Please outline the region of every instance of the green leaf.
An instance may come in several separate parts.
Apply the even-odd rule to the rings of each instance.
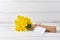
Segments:
[[[28,29],[31,28],[31,24],[29,24],[25,27]]]

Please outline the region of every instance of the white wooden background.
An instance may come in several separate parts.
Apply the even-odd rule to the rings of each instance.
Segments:
[[[53,37],[53,36],[51,36],[51,35],[55,35],[55,34],[53,34],[53,33],[49,34],[50,35],[50,37],[48,37],[48,34],[45,34],[45,37],[43,37],[44,35],[42,36],[40,34],[37,35],[37,34],[35,34],[30,32],[30,33],[29,32],[28,33],[23,33],[23,36],[22,33],[16,33],[16,32],[12,31],[13,29],[12,27],[14,27],[13,24],[6,24],[6,23],[13,23],[14,22],[14,20],[16,18],[17,15],[24,15],[24,16],[29,16],[32,19],[33,22],[60,22],[60,0],[0,0],[0,22],[1,24],[0,24],[0,38],[1,40],[40,40],[41,39],[41,40],[45,40],[46,39],[46,40],[60,40],[60,33],[57,33],[56,36]],[[33,36],[33,35],[36,35],[36,36]],[[3,23],[5,23],[4,25]],[[29,36],[29,35],[31,35]],[[25,35],[26,35],[26,36]],[[32,36],[33,36],[33,37]]]
[[[33,22],[48,22],[59,21],[60,23],[60,0],[0,0],[0,23],[6,23],[4,22],[12,23],[17,15],[21,15],[28,16],[32,19]]]

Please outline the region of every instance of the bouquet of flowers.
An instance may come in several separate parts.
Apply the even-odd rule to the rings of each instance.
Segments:
[[[31,19],[27,16],[28,17],[22,16],[17,16],[17,17],[14,22],[15,24],[15,30],[18,31],[28,31],[29,28],[31,28],[31,23],[32,25]]]

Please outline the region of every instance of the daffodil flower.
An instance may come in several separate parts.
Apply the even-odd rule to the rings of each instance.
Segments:
[[[30,18],[22,16],[17,16],[17,18],[15,20],[15,30],[19,32],[20,31],[28,31],[27,27],[28,29],[29,27],[29,23],[31,26],[32,23],[30,19]]]

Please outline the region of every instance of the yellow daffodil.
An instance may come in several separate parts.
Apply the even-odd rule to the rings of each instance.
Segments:
[[[16,27],[15,25],[15,30],[19,32],[20,31],[27,31],[28,29],[26,28],[30,28],[31,23],[32,24],[31,20],[27,17],[21,16],[17,16],[16,20],[15,18],[15,23]]]

